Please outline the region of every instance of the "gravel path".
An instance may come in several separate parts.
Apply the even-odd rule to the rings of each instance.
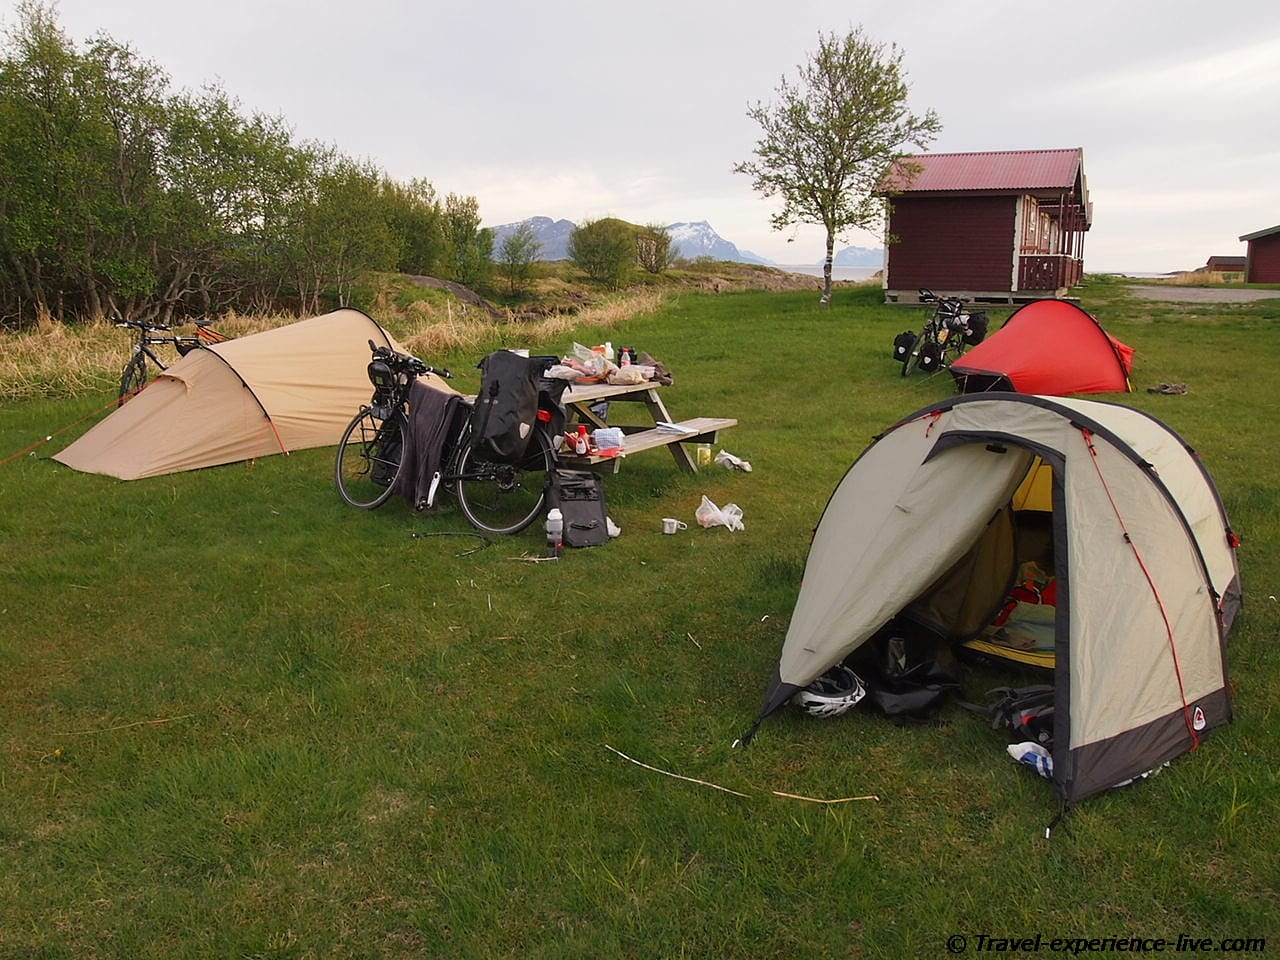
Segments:
[[[1130,285],[1128,289],[1135,295],[1149,299],[1181,302],[1212,303],[1247,302],[1258,300],[1280,298],[1280,290],[1236,289],[1219,289],[1211,287],[1194,287],[1167,285]]]

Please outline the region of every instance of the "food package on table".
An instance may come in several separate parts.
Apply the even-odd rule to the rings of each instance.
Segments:
[[[589,362],[597,358],[602,358],[607,361],[612,362],[616,359],[612,343],[610,342],[590,347],[585,346],[575,341],[572,346],[572,354],[574,358],[584,362]]]
[[[640,368],[636,366],[625,366],[623,367],[616,367],[607,373],[606,377],[607,383],[618,385],[638,385],[644,383],[647,379]]]

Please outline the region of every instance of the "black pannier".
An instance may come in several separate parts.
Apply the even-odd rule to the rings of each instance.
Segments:
[[[585,471],[557,468],[552,475],[552,487],[549,493],[550,506],[560,508],[563,518],[563,544],[568,547],[585,547],[601,545],[608,541],[607,512],[603,480],[600,476],[590,471]]]
[[[905,361],[908,357],[916,342],[917,338],[916,334],[912,331],[908,330],[901,333],[895,338],[893,343],[894,351],[893,356],[895,360],[901,361]]]
[[[488,460],[502,462],[516,462],[524,457],[537,420],[539,387],[542,375],[553,358],[541,357],[527,358],[506,349],[487,355],[478,365],[482,372],[481,387],[473,408],[471,444],[476,453]]]
[[[968,331],[962,339],[969,346],[975,346],[981,343],[987,334],[989,321],[986,313],[981,311],[969,314],[967,323]]]
[[[386,487],[392,483],[399,471],[401,459],[404,453],[400,429],[395,421],[380,426],[376,445],[373,449],[370,479],[379,486]]]

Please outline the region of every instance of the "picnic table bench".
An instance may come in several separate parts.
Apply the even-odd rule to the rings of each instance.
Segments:
[[[646,450],[666,447],[671,453],[678,467],[686,472],[697,473],[697,461],[690,453],[687,444],[717,443],[719,431],[736,426],[737,419],[700,417],[673,422],[660,395],[661,386],[653,381],[636,385],[594,384],[574,384],[565,390],[562,399],[571,420],[588,425],[589,429],[617,426],[624,434],[623,454],[627,455]],[[652,424],[625,424],[607,421],[595,407],[605,401],[634,403],[644,408]],[[623,456],[591,454],[585,456],[561,453],[559,459],[567,465],[604,472],[617,473]]]

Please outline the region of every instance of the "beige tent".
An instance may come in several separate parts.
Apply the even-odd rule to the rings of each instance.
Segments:
[[[1056,695],[1052,777],[1065,801],[1075,801],[1148,770],[1195,746],[1202,734],[1232,719],[1226,664],[1226,637],[1242,601],[1234,538],[1215,487],[1199,460],[1172,430],[1148,415],[1115,403],[990,392],[935,403],[891,428],[858,458],[833,493],[814,535],[794,613],[761,714],[761,720],[891,624],[907,623],[956,645],[977,637],[998,612],[1018,574],[1024,527],[1046,531],[1041,561],[1053,578],[1057,598],[1047,636]]]
[[[399,348],[372,318],[355,309],[341,310],[242,338],[230,340],[189,352],[137,395],[53,458],[75,469],[130,480],[251,459],[262,456],[334,444],[361,404],[369,401],[372,389],[365,369],[370,359],[369,343]]]

